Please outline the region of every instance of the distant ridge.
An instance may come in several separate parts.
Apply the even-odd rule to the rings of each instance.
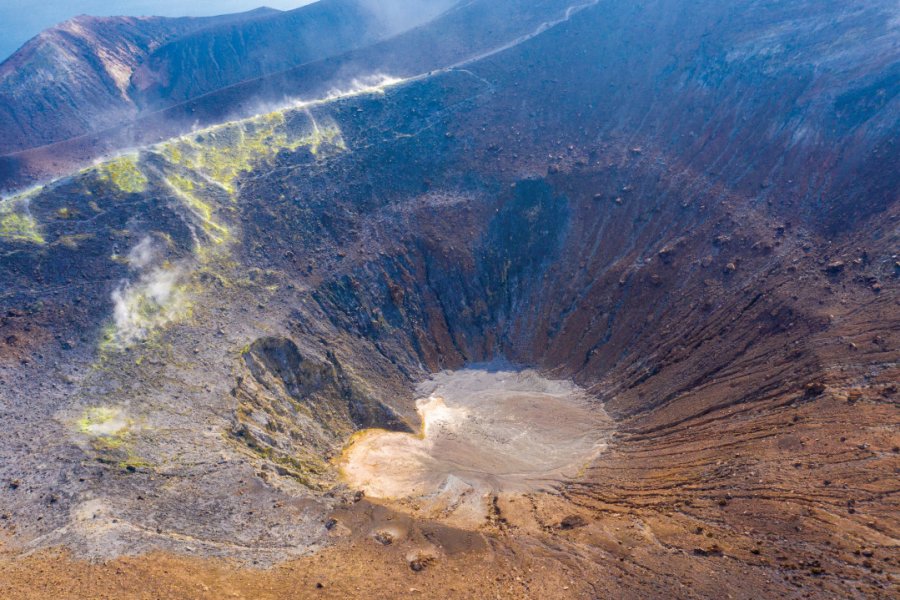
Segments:
[[[143,112],[157,110],[256,77],[325,58],[372,43],[398,33],[398,23],[382,17],[372,3],[361,0],[323,0],[287,12],[264,7],[238,14],[204,18],[112,17],[78,16],[39,34],[0,65],[0,156],[64,141],[129,122]],[[430,18],[455,0],[435,0],[419,13],[422,19]]]

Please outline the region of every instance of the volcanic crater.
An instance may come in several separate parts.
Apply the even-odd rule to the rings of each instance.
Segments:
[[[216,598],[452,596],[469,597],[890,597],[897,591],[900,308],[897,88],[881,76],[896,60],[896,6],[875,0],[853,10],[838,2],[668,2],[531,3],[496,50],[461,64],[456,46],[426,58],[440,64],[411,77],[388,72],[356,90],[203,127],[109,157],[0,203],[0,411],[1,595],[19,598],[107,595]],[[458,23],[461,10],[499,14],[517,2],[472,2],[372,52],[398,62],[410,42]],[[28,180],[27,165],[9,181]]]

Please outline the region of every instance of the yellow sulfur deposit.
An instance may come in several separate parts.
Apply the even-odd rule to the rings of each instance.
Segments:
[[[97,168],[97,170],[102,180],[107,181],[111,183],[120,190],[126,193],[140,193],[146,190],[148,182],[147,178],[139,168],[136,155],[125,155],[117,158],[103,164]]]
[[[36,220],[32,217],[28,208],[29,196],[22,195],[0,201],[0,240],[40,244],[46,243],[38,228]]]
[[[312,132],[297,135],[291,131],[284,112],[273,112],[267,114],[214,127],[164,144],[160,149],[163,156],[172,163],[194,171],[214,182],[230,193],[235,193],[234,183],[241,172],[250,170],[255,166],[274,157],[282,150],[295,150],[300,147],[308,147],[315,156],[322,146],[327,144],[343,149],[344,145],[340,131],[335,125],[321,128],[312,120]]]

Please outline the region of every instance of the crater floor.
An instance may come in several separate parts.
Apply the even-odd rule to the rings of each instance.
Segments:
[[[396,500],[434,517],[449,517],[456,522],[480,523],[488,515],[490,504],[497,495],[540,491],[557,482],[576,477],[582,468],[605,449],[611,419],[579,388],[570,382],[549,380],[530,370],[517,371],[487,367],[441,372],[419,386],[416,406],[422,421],[420,434],[369,429],[358,434],[343,455],[342,472],[349,485],[377,499]]]

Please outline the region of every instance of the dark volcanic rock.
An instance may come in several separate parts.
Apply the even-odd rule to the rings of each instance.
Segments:
[[[312,487],[316,487],[332,478],[327,460],[338,454],[346,439],[355,431],[362,428],[378,428],[408,432],[412,430],[388,406],[369,396],[362,384],[346,373],[333,354],[328,353],[324,360],[305,358],[293,342],[287,339],[266,338],[255,341],[243,355],[244,366],[233,394],[238,403],[231,432],[237,442],[278,465],[287,474]]]

